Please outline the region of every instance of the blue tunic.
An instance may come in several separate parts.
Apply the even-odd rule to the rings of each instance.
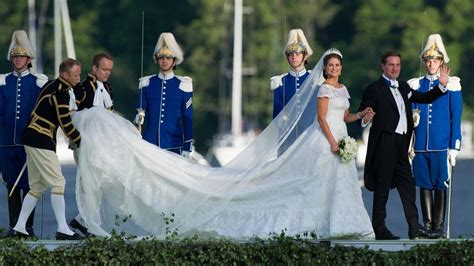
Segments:
[[[8,186],[12,186],[26,160],[26,157],[21,139],[23,132],[29,121],[38,96],[42,87],[47,81],[47,77],[43,75],[35,75],[30,73],[28,69],[20,73],[16,72],[0,75],[0,168],[4,179]],[[25,172],[20,180],[19,187],[23,189],[28,189],[27,173]]]
[[[414,130],[415,141],[414,143],[415,157],[413,161],[413,168],[415,179],[417,186],[427,189],[444,189],[447,187],[448,173],[448,164],[447,155],[448,149],[452,149],[459,150],[461,145],[461,130],[462,98],[460,80],[456,77],[450,77],[446,87],[448,90],[446,94],[436,100],[431,104],[413,104],[413,109],[420,109],[420,117],[418,126]],[[422,92],[427,92],[439,84],[438,75],[430,76],[426,76],[413,79],[408,82],[412,88]]]
[[[271,88],[274,92],[273,109],[273,119],[280,113],[283,108],[291,99],[296,92],[302,85],[306,79],[309,75],[309,72],[304,69],[296,73],[294,70],[291,70],[287,73],[281,75],[275,76],[271,78]]]
[[[193,111],[192,104],[192,80],[188,77],[175,76],[174,74],[165,75],[161,74],[144,77],[140,79],[140,89],[137,107],[145,110],[145,117],[143,127],[143,139],[160,147],[178,153],[182,151],[191,151],[192,135],[192,115]]]

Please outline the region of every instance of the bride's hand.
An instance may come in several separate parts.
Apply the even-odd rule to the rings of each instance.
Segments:
[[[363,118],[367,115],[369,114],[373,114],[373,109],[370,107],[366,107],[363,111],[356,113],[357,118],[359,119]]]
[[[364,111],[359,112],[359,116],[362,117],[364,117],[368,112],[372,110],[370,107],[368,107],[363,110]]]
[[[362,118],[364,119],[362,119],[364,123],[368,123],[371,122],[375,114],[374,112],[369,112]]]
[[[340,153],[339,152],[339,145],[336,143],[332,143],[331,146],[331,151],[336,154]]]

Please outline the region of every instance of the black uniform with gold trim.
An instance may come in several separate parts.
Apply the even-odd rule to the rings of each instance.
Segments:
[[[76,145],[79,146],[81,138],[79,131],[74,127],[70,116],[69,103],[70,99],[69,92],[72,88],[76,98],[76,103],[78,106],[85,97],[83,89],[80,83],[74,87],[67,81],[61,77],[45,85],[42,90],[32,114],[29,124],[25,130],[22,139],[24,144],[31,147],[56,151],[56,134],[58,127],[61,127],[66,136]]]
[[[93,107],[94,100],[96,89],[97,91],[97,78],[94,74],[90,73],[89,73],[84,81],[82,81],[82,85],[84,89],[85,93],[85,97],[80,106],[79,105],[79,110],[82,110],[86,108],[90,108]],[[102,82],[105,88],[109,94],[111,99],[113,100],[112,88],[110,84],[107,82]],[[114,106],[112,106],[108,109],[112,110]]]

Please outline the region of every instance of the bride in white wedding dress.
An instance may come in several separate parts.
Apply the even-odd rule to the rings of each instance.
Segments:
[[[363,238],[373,238],[372,227],[362,200],[355,163],[342,163],[331,147],[316,118],[314,100],[319,90],[324,65],[322,58],[300,90],[283,110],[255,141],[232,161],[223,167],[215,168],[199,165],[187,159],[161,149],[143,140],[134,126],[127,120],[107,110],[99,108],[93,108],[76,113],[72,120],[82,136],[81,145],[78,154],[78,168],[76,184],[76,198],[79,210],[90,232],[97,235],[106,236],[113,229],[136,235],[153,235],[163,238],[171,232],[176,232],[180,237],[194,234],[245,239],[257,236],[264,238],[284,230],[288,236],[311,231],[321,238],[359,235]],[[348,134],[343,118],[348,106],[348,92],[340,93],[323,84],[319,96],[325,93],[329,100],[326,122],[336,140]],[[293,132],[299,132],[299,136],[283,154],[278,155],[278,149]],[[117,218],[129,217],[127,221],[116,224]],[[340,53],[330,49],[327,53]],[[304,125],[312,124],[305,130]]]

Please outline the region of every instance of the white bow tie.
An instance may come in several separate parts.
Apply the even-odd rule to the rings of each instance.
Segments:
[[[397,80],[390,80],[390,87],[393,88],[398,88],[399,86],[399,84]]]

